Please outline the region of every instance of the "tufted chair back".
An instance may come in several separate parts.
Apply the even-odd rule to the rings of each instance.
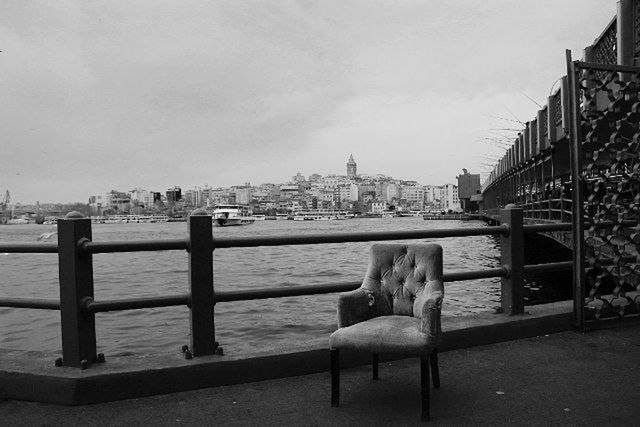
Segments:
[[[403,315],[419,317],[423,302],[430,296],[437,292],[443,292],[442,271],[442,248],[435,244],[373,244],[370,250],[370,258],[368,268],[362,286],[373,302],[371,315],[375,316],[394,315]]]

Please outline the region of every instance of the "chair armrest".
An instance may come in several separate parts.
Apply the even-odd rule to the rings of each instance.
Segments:
[[[366,320],[370,317],[369,294],[362,287],[353,291],[340,294],[338,301],[338,309],[337,313],[338,317],[338,327],[340,328],[352,325]]]
[[[436,291],[432,291],[425,295],[421,301],[419,306],[414,307],[414,315],[420,318],[419,327],[419,331],[428,335],[428,340],[432,342],[433,346],[436,347],[440,344],[442,335],[441,324],[441,312],[443,297],[443,292],[438,290]]]

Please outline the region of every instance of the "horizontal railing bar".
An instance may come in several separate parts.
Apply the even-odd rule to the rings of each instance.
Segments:
[[[572,228],[572,223],[557,223],[553,224],[540,224],[524,225],[523,229],[525,233],[552,232],[550,231],[570,231]]]
[[[580,61],[576,61],[576,66],[580,68],[586,69],[590,69],[602,71],[614,71],[625,72],[636,73],[640,72],[640,68],[631,66],[627,66],[607,64],[593,63],[586,62]]]
[[[449,282],[461,281],[485,278],[503,277],[507,277],[508,271],[502,267],[497,268],[489,269],[482,270],[449,272],[443,274],[443,281],[448,283]]]
[[[325,294],[350,291],[361,287],[362,281],[354,281],[352,282],[347,282],[313,285],[304,285],[281,287],[251,289],[231,291],[217,291],[215,295],[216,302],[225,302],[247,300],[272,298],[301,296],[319,294]],[[495,268],[484,270],[451,272],[443,274],[443,282],[450,282],[477,279],[481,278],[506,277],[507,273],[506,269],[502,268]]]
[[[622,261],[626,263],[635,263],[639,260],[633,255],[623,255],[616,257],[617,256],[605,258],[597,258],[593,261],[598,265],[603,266],[607,266],[616,264],[616,261]]]
[[[215,296],[216,303],[221,302],[241,301],[248,300],[286,297],[290,297],[351,291],[360,287],[362,283],[360,280],[356,282],[348,282],[313,285],[302,285],[282,287],[266,288],[259,288],[242,290],[226,291],[216,291]]]
[[[526,265],[523,268],[524,274],[541,273],[569,270],[573,269],[573,261],[565,261],[559,262],[540,264]]]
[[[471,228],[424,230],[377,232],[349,233],[319,234],[313,234],[293,236],[273,236],[222,238],[214,238],[214,247],[219,248],[244,247],[292,245],[337,243],[411,239],[490,235],[505,235],[509,232],[507,226],[490,226],[486,227],[475,227]]]
[[[90,300],[85,303],[83,308],[85,312],[92,313],[125,310],[149,308],[175,306],[189,306],[189,294],[183,294],[181,295],[173,295],[160,297],[140,298],[125,299],[96,301]]]
[[[630,220],[624,220],[619,222],[615,221],[610,221],[588,222],[585,223],[585,228],[595,227],[596,228],[612,228],[616,226],[616,225],[620,226],[631,227],[639,225],[638,221]]]
[[[58,247],[57,243],[0,243],[0,253],[58,253]]]
[[[89,253],[101,253],[124,252],[149,251],[176,250],[188,250],[188,239],[184,238],[182,239],[150,240],[128,241],[119,241],[101,242],[87,241],[82,244],[82,248]]]
[[[60,304],[59,300],[40,299],[28,298],[0,298],[0,307],[23,308],[37,309],[56,310],[60,310]]]

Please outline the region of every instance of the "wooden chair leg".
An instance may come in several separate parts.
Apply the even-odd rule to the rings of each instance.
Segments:
[[[339,405],[340,386],[339,359],[339,348],[330,348],[330,360],[331,382],[331,407],[338,407]]]
[[[421,362],[420,366],[421,376],[421,407],[422,413],[421,417],[422,421],[429,421],[430,417],[430,388],[429,367],[428,356],[421,356],[420,358]]]
[[[378,354],[374,353],[373,355],[372,353],[372,376],[373,380],[378,380],[379,378],[379,374],[378,363],[379,361]]]
[[[436,347],[430,355],[429,358],[431,369],[432,379],[434,388],[440,388],[440,381],[438,361],[438,353]]]

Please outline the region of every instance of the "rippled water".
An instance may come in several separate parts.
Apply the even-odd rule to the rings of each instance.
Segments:
[[[243,289],[284,285],[313,284],[362,280],[366,267],[369,242],[355,243],[224,249],[214,251],[214,283],[217,290]],[[287,346],[329,335],[337,327],[335,318],[337,294],[221,303],[215,307],[216,337],[227,353]],[[95,300],[188,293],[187,255],[184,251],[94,254]],[[161,308],[102,313],[96,315],[98,350],[109,355],[156,352],[173,352],[189,342],[189,313],[186,307]],[[387,219],[357,219],[341,221],[260,221],[245,227],[214,228],[214,236],[256,236],[449,228],[484,226],[480,221],[427,221],[414,217]],[[0,296],[12,297],[58,298],[57,254],[0,254]],[[0,344],[1,348],[59,351],[61,343],[58,311],[0,308]],[[436,239],[444,247],[444,272],[498,267],[499,250],[496,239],[490,236]],[[500,284],[497,278],[445,284],[444,316],[454,316],[491,310],[499,304]],[[102,224],[93,226],[93,240],[98,241],[179,238],[186,236],[186,223],[158,224]],[[35,242],[42,233],[54,230],[50,225],[0,226],[0,242]]]

